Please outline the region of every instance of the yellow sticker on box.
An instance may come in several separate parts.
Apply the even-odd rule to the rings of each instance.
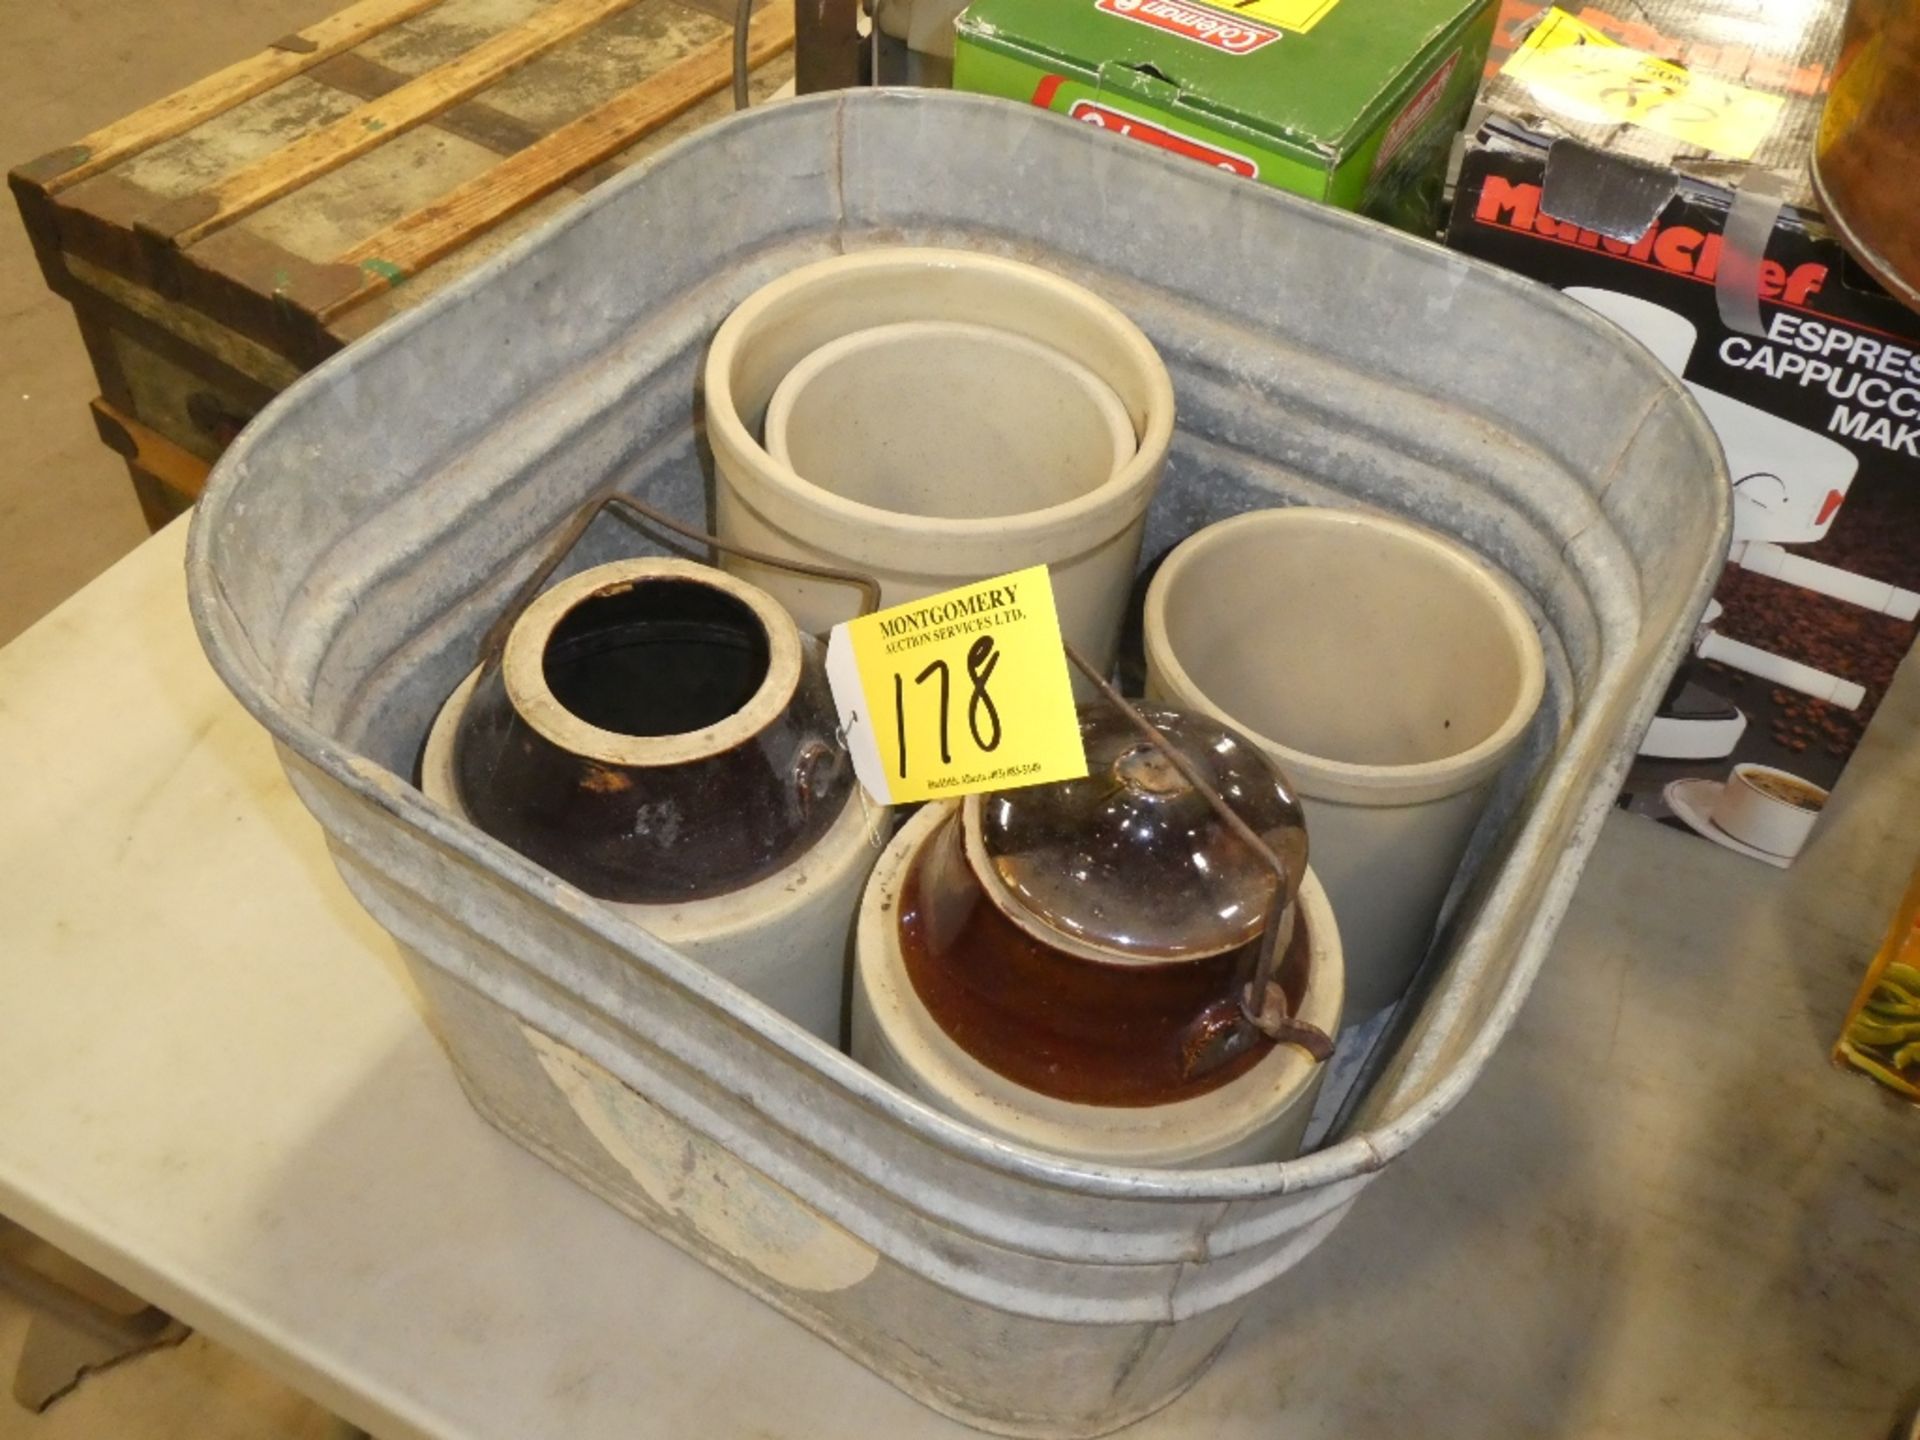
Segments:
[[[903,803],[1082,777],[1088,772],[1049,573],[1043,564],[919,599],[837,625],[828,638],[827,671],[848,748],[861,783],[881,803]]]
[[[1589,123],[1635,125],[1733,159],[1751,159],[1776,122],[1784,104],[1783,97],[1734,84],[1613,41],[1602,32],[1556,7],[1545,12],[1525,41],[1503,65],[1503,73],[1522,82],[1541,103],[1573,120]]]
[[[1212,0],[1210,7],[1239,17],[1257,20],[1294,33],[1307,33],[1336,7],[1340,0],[1238,0]]]

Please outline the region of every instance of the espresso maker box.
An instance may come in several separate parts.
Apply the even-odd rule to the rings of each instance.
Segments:
[[[1490,43],[1496,0],[1255,0],[1210,4],[1187,0],[974,0],[957,22],[954,86],[1031,103],[1242,176],[1429,233],[1437,225],[1447,154],[1468,113]]]
[[[1620,804],[1768,864],[1790,864],[1914,639],[1920,607],[1920,317],[1887,297],[1833,240],[1811,195],[1807,163],[1844,8],[1835,0],[1757,10],[1746,0],[1657,0],[1632,7],[1631,20],[1596,6],[1550,9],[1508,2],[1455,186],[1447,243],[1553,285],[1621,325],[1685,381],[1721,440],[1731,473],[1734,526],[1730,559],[1692,647],[1644,738]],[[1577,382],[1568,379],[1567,404],[1581,404]]]

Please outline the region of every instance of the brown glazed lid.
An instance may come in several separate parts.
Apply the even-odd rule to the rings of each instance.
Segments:
[[[1080,712],[1089,775],[1081,779],[970,797],[965,816],[968,858],[996,907],[1037,939],[1107,962],[1193,960],[1234,950],[1254,940],[1266,925],[1276,882],[1269,864],[1233,833],[1211,803],[1126,718],[1104,704]],[[1139,709],[1205,778],[1227,804],[1280,854],[1304,872],[1306,832],[1300,807],[1265,757],[1230,728],[1198,713],[1144,706]]]
[[[955,1043],[988,1068],[1038,1093],[1081,1104],[1148,1106],[1194,1098],[1245,1073],[1272,1049],[1272,1041],[1248,1023],[1241,1004],[1275,906],[1275,872],[1127,718],[1102,702],[1079,711],[1090,774],[1081,779],[969,797],[959,814],[933,832],[903,883],[898,930],[908,978],[927,1012]],[[1156,707],[1139,710],[1297,875],[1305,874],[1306,832],[1297,801],[1264,757],[1237,734],[1202,715]],[[1296,922],[1286,951],[1301,978],[1287,998],[1295,1012],[1302,999],[1308,935]]]
[[[825,676],[822,650],[765,592],[711,567],[683,560],[644,558],[604,565],[564,579],[539,595],[513,623],[499,663],[484,665],[455,735],[454,776],[462,805],[478,827],[598,898],[627,903],[667,903],[730,893],[781,870],[825,833],[851,798],[853,779]]]

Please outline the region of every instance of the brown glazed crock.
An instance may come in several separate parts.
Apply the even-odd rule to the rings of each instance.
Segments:
[[[478,827],[599,899],[646,904],[701,899],[740,889],[781,869],[819,840],[852,798],[853,781],[823,668],[823,651],[765,592],[709,566],[677,559],[641,558],[595,567],[560,582],[536,597],[513,625],[498,664],[484,667],[456,734],[453,770],[462,805]]]
[[[1080,709],[1089,773],[1086,778],[971,797],[926,843],[902,885],[898,925],[907,978],[933,1020],[969,1055],[1007,1079],[1059,1100],[1110,1106],[1160,1105],[1208,1093],[1250,1070],[1274,1043],[1247,1024],[1240,1006],[1274,902],[1273,874],[1159,753],[1104,703]],[[1161,707],[1140,710],[1192,762],[1240,817],[1281,853],[1305,858],[1304,819],[1284,780],[1257,749],[1211,717]],[[1304,966],[1308,927],[1296,923],[1289,951]],[[1301,975],[1286,997],[1297,1013],[1304,973],[1283,965],[1279,973]]]

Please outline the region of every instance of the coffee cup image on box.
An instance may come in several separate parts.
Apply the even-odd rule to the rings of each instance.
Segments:
[[[1697,833],[1727,848],[1784,869],[1801,850],[1829,796],[1825,789],[1800,776],[1766,765],[1739,764],[1722,780],[1694,777],[1674,781],[1665,788],[1665,801],[1676,816]]]

